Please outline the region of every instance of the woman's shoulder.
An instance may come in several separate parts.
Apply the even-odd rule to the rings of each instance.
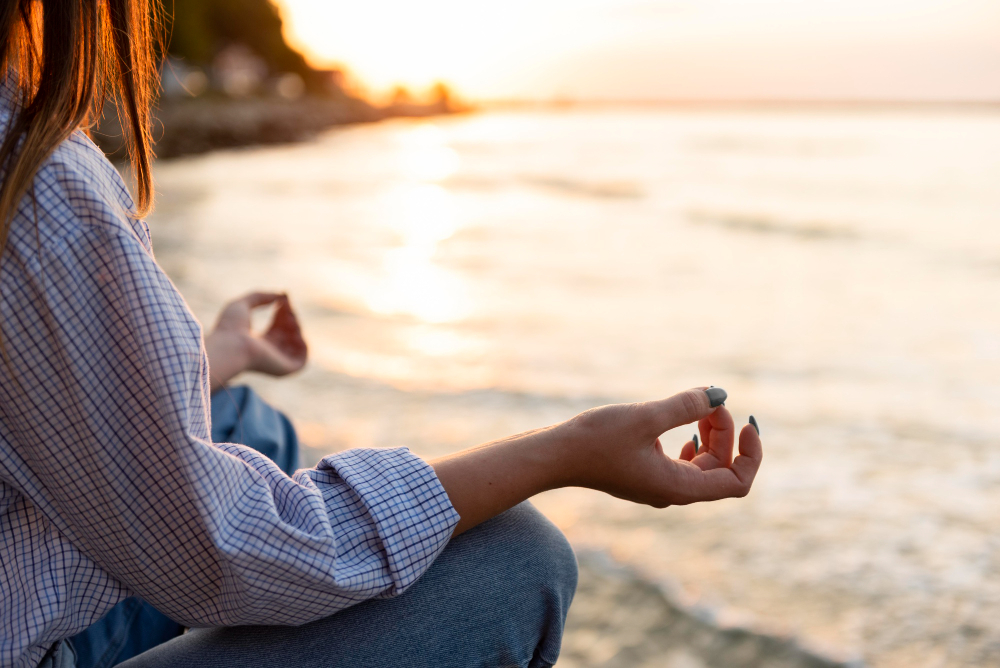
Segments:
[[[57,146],[39,168],[32,182],[32,187],[22,198],[11,224],[8,241],[16,242],[21,235],[35,243],[70,238],[82,234],[125,235],[132,237],[148,251],[152,252],[148,226],[134,215],[135,205],[123,178],[114,165],[82,130],[78,130]],[[10,127],[12,110],[9,104],[0,104],[0,140]]]
[[[77,233],[95,233],[116,236],[122,233],[135,237],[146,249],[151,251],[148,226],[134,215],[134,202],[121,174],[84,132],[76,131],[59,145],[38,171],[34,183],[36,202],[33,206],[41,209],[51,232],[57,236],[70,235]]]

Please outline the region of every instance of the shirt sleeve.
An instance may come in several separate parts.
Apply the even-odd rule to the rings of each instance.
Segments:
[[[83,203],[74,194],[45,215],[75,216],[79,224],[57,234],[43,224],[36,259],[26,253],[7,268],[3,343],[10,349],[12,378],[21,387],[3,413],[17,439],[15,450],[32,488],[32,501],[62,534],[116,580],[176,620],[190,626],[306,623],[367,599],[400,594],[426,570],[448,541],[459,518],[431,467],[404,448],[351,450],[325,458],[318,466],[289,477],[267,458],[239,445],[210,442],[207,363],[199,325],[133,225],[97,199]]]

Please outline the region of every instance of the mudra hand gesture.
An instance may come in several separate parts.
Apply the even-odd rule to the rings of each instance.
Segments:
[[[287,295],[280,293],[253,292],[229,303],[222,309],[212,332],[205,337],[205,346],[209,360],[211,388],[213,392],[220,388],[233,377],[244,371],[255,371],[275,376],[283,376],[299,370],[304,366],[308,355],[308,350],[298,321],[291,307]],[[262,334],[254,334],[251,330],[253,309],[276,303],[272,322]]]
[[[561,487],[576,486],[599,490],[620,498],[660,508],[748,495],[764,454],[755,421],[744,426],[739,433],[739,456],[733,457],[736,434],[733,418],[723,404],[727,394],[720,388],[696,388],[656,401],[604,406],[586,411],[563,423],[513,436],[431,462],[461,517],[456,534],[540,492]],[[683,444],[678,460],[665,455],[659,436],[670,429],[697,422],[703,446],[697,452],[695,438]]]

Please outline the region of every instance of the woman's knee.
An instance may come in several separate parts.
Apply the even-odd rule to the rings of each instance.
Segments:
[[[487,558],[494,562],[499,561],[508,564],[517,564],[517,580],[521,586],[533,591],[551,591],[564,600],[567,608],[575,592],[577,581],[577,562],[572,549],[562,532],[527,501],[475,528],[455,540],[477,543],[477,551],[489,553]]]
[[[459,579],[475,586],[475,596],[469,596],[467,610],[476,610],[494,629],[494,636],[502,647],[498,655],[502,660],[494,665],[547,666],[554,664],[560,649],[564,624],[577,585],[577,563],[572,549],[563,534],[529,503],[524,503],[457,537],[443,555],[442,571],[463,570],[475,576]],[[434,577],[433,566],[427,575]]]

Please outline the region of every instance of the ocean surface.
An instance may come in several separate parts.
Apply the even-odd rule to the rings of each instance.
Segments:
[[[560,420],[597,404],[662,397],[695,385],[722,385],[738,423],[753,413],[761,424],[766,459],[748,498],[656,511],[576,488],[544,494],[535,503],[583,550],[597,551],[644,575],[721,627],[743,627],[792,638],[820,652],[878,667],[1000,666],[1000,111],[903,109],[570,109],[497,111],[426,121],[398,121],[334,130],[309,143],[214,153],[157,164],[158,208],[151,220],[157,256],[207,327],[224,300],[255,288],[288,290],[312,344],[309,370],[288,380],[246,379],[297,420],[312,463],[325,453],[350,447],[406,445],[429,457]],[[694,430],[686,427],[663,437],[667,452],[677,452]]]

